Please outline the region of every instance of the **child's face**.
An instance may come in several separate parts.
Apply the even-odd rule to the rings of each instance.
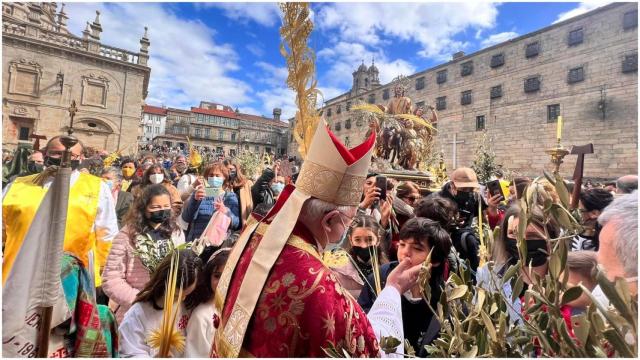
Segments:
[[[414,266],[423,263],[426,259],[431,249],[430,250],[429,246],[420,242],[415,241],[412,237],[407,239],[400,239],[399,241],[397,253],[398,261],[401,262],[406,258],[409,258],[411,261],[411,265]]]
[[[217,267],[213,272],[211,276],[211,288],[213,291],[215,293],[219,280],[223,271],[223,267]]]
[[[378,241],[377,236],[371,230],[367,228],[355,228],[352,232],[350,240],[352,246],[357,247],[366,248],[370,246],[378,246]]]

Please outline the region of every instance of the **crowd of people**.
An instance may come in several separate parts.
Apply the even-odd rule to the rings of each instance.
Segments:
[[[540,274],[547,273],[551,238],[557,238],[567,229],[534,213],[525,230],[526,258],[522,260],[517,243],[520,201],[533,180],[523,176],[506,181],[499,172],[494,175],[506,191],[493,195],[470,168],[456,168],[440,190],[430,193],[409,180],[400,182],[371,172],[364,174],[354,202],[341,201],[340,183],[326,188],[340,194],[330,199],[307,186],[310,176],[304,165],[299,174],[282,177],[279,161],[266,165],[259,174],[245,174],[236,159],[223,157],[194,168],[181,149],[162,147],[141,148],[136,157],[122,157],[105,167],[103,162],[110,154],[100,151],[87,163],[82,142],[72,147],[72,178],[68,218],[77,219],[80,233],[65,237],[64,251],[95,277],[96,295],[93,306],[113,313],[117,327],[107,355],[126,357],[157,357],[158,351],[150,342],[149,333],[161,326],[173,257],[177,253],[181,295],[176,328],[185,337],[184,347],[172,348],[171,357],[201,357],[234,355],[228,325],[245,291],[256,292],[255,310],[250,309],[251,326],[242,333],[240,355],[307,356],[325,356],[314,346],[341,345],[352,355],[385,356],[379,349],[380,333],[401,334],[421,358],[428,356],[425,346],[439,337],[441,324],[430,309],[436,309],[445,281],[462,266],[474,275],[474,282],[490,291],[501,291],[516,301],[509,311],[510,320],[516,323],[521,316],[523,291],[512,298],[511,287],[496,289],[489,278],[503,276],[507,268],[521,260]],[[566,266],[571,284],[582,283],[606,302],[595,281],[595,269],[599,265],[610,279],[621,277],[628,280],[632,293],[637,297],[637,175],[626,175],[616,180],[597,184],[587,180],[578,194],[582,232],[572,240]],[[26,170],[12,175],[3,190],[3,284],[17,255],[30,217],[38,207],[41,197],[25,201],[24,192],[39,186],[47,190],[64,149],[57,136],[40,151],[29,153]],[[299,283],[292,268],[305,266],[310,257],[314,262],[304,276],[310,277],[327,266],[326,278],[317,278],[313,286],[324,286],[322,294],[337,293],[342,300],[309,310],[300,305],[315,296],[310,283]],[[489,254],[482,253],[478,222],[500,229]],[[416,278],[418,270],[429,256],[431,264],[429,282],[431,304],[427,304]],[[265,263],[258,255],[280,231],[287,241],[271,252],[278,256]],[[347,313],[357,328],[352,332],[353,343],[339,344],[339,328],[347,326]],[[269,343],[269,334],[282,325],[290,331],[286,346],[276,349],[278,338]],[[329,317],[319,321],[298,322],[297,318],[309,312],[327,308]],[[584,295],[568,304],[572,315],[584,311],[591,301]],[[247,290],[254,279],[254,262],[266,269],[264,284]],[[85,195],[82,188],[96,200],[83,208],[70,205]],[[85,335],[66,322],[65,340]],[[300,208],[284,227],[280,225],[297,200]],[[289,245],[308,253],[304,260],[286,252]],[[285,312],[281,288],[296,301]],[[543,188],[555,202],[558,195],[550,184]],[[337,318],[330,314],[344,306],[352,308]],[[50,176],[44,184],[30,182],[44,173]],[[226,270],[235,276],[219,287]],[[69,354],[76,354],[73,342],[64,342]],[[309,327],[320,327],[322,335],[318,340]],[[329,278],[337,284],[330,292],[325,282]],[[324,202],[312,209],[308,203],[320,199]],[[89,267],[88,252],[95,261],[94,269]],[[283,281],[271,281],[281,270]],[[299,198],[298,190],[311,194]],[[315,177],[319,188],[325,180]],[[348,157],[336,143],[341,156]],[[390,287],[400,295],[393,298]]]

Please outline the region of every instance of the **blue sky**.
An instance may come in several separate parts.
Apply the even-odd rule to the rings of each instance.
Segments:
[[[294,95],[284,84],[287,73],[284,60],[279,53],[279,38],[280,14],[276,3],[69,3],[65,10],[69,16],[69,29],[78,36],[88,21],[93,21],[96,9],[101,12],[100,19],[103,29],[101,42],[137,52],[144,26],[149,26],[151,79],[147,103],[188,109],[203,100],[218,102],[239,108],[242,112],[270,116],[274,107],[282,107],[284,119],[295,115]],[[408,75],[445,62],[457,51],[473,52],[486,47],[541,28],[600,6],[605,2],[497,3],[483,2],[446,3],[312,3],[312,14],[315,26],[310,45],[317,53],[317,75],[325,100],[350,90],[352,73],[363,59],[368,66],[374,57],[383,84],[400,74]]]

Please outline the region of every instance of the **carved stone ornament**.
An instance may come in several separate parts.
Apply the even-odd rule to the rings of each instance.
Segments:
[[[15,106],[13,113],[17,115],[26,115],[28,112],[27,108],[23,106],[17,106],[16,108]]]

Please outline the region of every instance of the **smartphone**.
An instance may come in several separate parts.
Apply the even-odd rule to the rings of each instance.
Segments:
[[[380,201],[386,201],[387,195],[387,178],[384,176],[376,176],[376,187],[380,189]]]
[[[502,187],[499,180],[492,180],[494,181],[487,182],[487,184],[486,185],[490,195],[490,197],[494,196],[498,194],[501,195],[501,201],[505,200],[505,196],[502,190]]]

